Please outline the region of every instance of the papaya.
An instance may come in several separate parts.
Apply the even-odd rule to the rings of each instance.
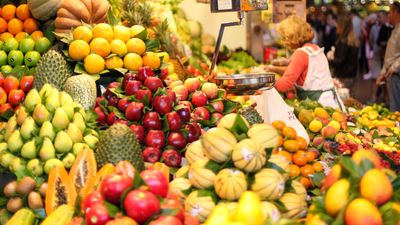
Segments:
[[[55,167],[50,171],[48,179],[48,187],[46,191],[45,200],[45,210],[47,215],[49,215],[54,211],[60,206],[66,204],[74,208],[77,195],[74,184],[73,183],[64,167]]]
[[[76,191],[78,194],[82,194],[83,190],[90,180],[95,178],[97,171],[97,166],[96,161],[93,150],[89,148],[83,148],[79,153],[71,169],[70,170],[69,175],[74,185],[75,185]]]
[[[107,163],[100,169],[94,177],[94,178],[89,180],[86,185],[87,186],[83,188],[82,193],[82,197],[84,198],[85,196],[93,191],[98,190],[100,189],[100,185],[104,178],[115,171],[115,168],[113,164]]]

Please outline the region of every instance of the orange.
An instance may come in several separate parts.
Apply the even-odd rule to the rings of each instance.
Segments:
[[[9,21],[15,17],[16,8],[15,6],[11,4],[8,4],[6,5],[2,8],[1,13],[2,18],[3,18],[7,21]]]
[[[0,38],[2,41],[6,41],[7,39],[15,37],[13,35],[7,32],[4,33],[2,33],[0,37]]]
[[[0,33],[3,33],[7,31],[7,25],[8,27],[7,21],[2,18],[0,18]]]
[[[103,71],[105,67],[105,63],[104,59],[100,56],[96,54],[89,54],[84,60],[84,67],[86,71],[90,74],[97,74]]]
[[[283,148],[288,151],[294,153],[292,152],[297,152],[295,151],[299,150],[299,146],[297,141],[295,140],[285,140],[283,143]]]
[[[106,39],[102,38],[95,38],[91,41],[90,46],[90,48],[92,52],[97,54],[103,57],[103,58],[107,57],[110,53],[111,52],[111,48],[109,43]]]
[[[104,23],[100,23],[100,24],[95,25],[92,30],[93,34],[93,38],[103,38],[110,42],[112,41],[114,37],[114,33],[112,27],[108,24]]]
[[[130,30],[129,28],[122,25],[116,25],[113,30],[114,32],[114,39],[118,39],[124,41],[122,42],[126,42],[130,39],[131,35]]]
[[[28,18],[28,19],[24,21],[24,26],[25,32],[29,33],[29,34],[37,30],[38,30],[38,24],[36,20],[32,18]]]
[[[18,18],[24,21],[25,20],[31,17],[30,10],[29,11],[29,6],[26,4],[23,4],[19,5],[16,9],[16,14],[17,18]]]
[[[300,175],[300,168],[296,165],[291,164],[290,166],[289,164],[289,174],[291,178],[292,178],[296,177]]]
[[[278,147],[281,147],[282,146],[284,141],[282,136],[279,135],[278,138]]]
[[[87,56],[88,56],[90,52],[90,48],[88,43],[82,40],[76,40],[72,42],[71,43],[69,46],[68,53],[71,58],[76,61],[79,61],[83,59]]]
[[[308,151],[304,154],[306,154],[307,161],[310,162],[314,160],[315,160],[316,156],[316,153],[311,151]]]
[[[124,61],[124,67],[129,70],[137,71],[139,68],[143,66],[143,62],[141,56],[135,53],[129,53],[127,54],[126,54],[123,61]]]
[[[105,64],[106,64],[106,68],[109,69],[123,68],[124,64],[122,59],[121,58],[117,56],[113,56],[113,57],[106,59]]]
[[[308,145],[307,146],[307,141],[302,137],[301,136],[297,136],[296,139],[298,143],[299,147],[299,149],[306,150]]]
[[[282,134],[286,137],[284,138],[295,140],[297,137],[297,133],[295,129],[291,127],[284,127],[282,130]]]
[[[315,172],[322,172],[324,170],[323,166],[320,162],[316,162],[313,164],[313,168]]]
[[[300,151],[296,153],[292,156],[292,159],[293,163],[299,166],[303,166],[303,165],[307,164],[307,159],[305,153],[302,151]]]
[[[307,177],[310,175],[312,175],[314,173],[314,169],[313,166],[309,165],[311,164],[307,164],[303,166],[300,169],[302,176]]]
[[[8,23],[8,32],[14,35],[18,34],[18,33],[23,31],[24,25],[22,21],[16,18],[11,19]]]
[[[288,152],[284,150],[280,151],[276,154],[284,156],[288,161],[289,162],[293,161],[292,160],[292,156],[291,153]]]
[[[18,41],[19,42],[23,41],[21,40],[28,36],[29,35],[25,32],[19,32],[15,37]]]
[[[301,182],[306,189],[307,189],[311,187],[312,187],[312,183],[309,178],[305,177],[301,177],[300,180],[300,184]]]
[[[127,47],[125,43],[122,40],[118,39],[113,39],[110,44],[111,48],[111,52],[117,54],[119,56],[123,57],[127,52]]]
[[[36,41],[43,37],[44,37],[44,36],[43,32],[42,32],[38,30],[34,31],[34,32],[30,34],[32,38],[32,40],[33,38],[35,42]]]
[[[84,26],[80,26],[73,30],[73,39],[76,40],[83,40],[89,43],[93,36],[93,34],[92,32],[88,27]]]
[[[128,52],[135,53],[141,55],[146,52],[146,47],[145,42],[138,38],[130,38],[126,43],[127,48]]]
[[[285,122],[284,122],[280,120],[275,120],[277,121],[272,122],[272,126],[276,128],[277,129],[282,131],[283,128],[287,126],[286,125]]]
[[[148,66],[152,69],[154,70],[158,69],[161,65],[161,61],[158,55],[159,54],[157,54],[153,52],[146,52],[142,59],[143,59],[143,65]]]

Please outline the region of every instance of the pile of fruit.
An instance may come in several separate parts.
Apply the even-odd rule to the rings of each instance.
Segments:
[[[202,222],[206,221],[214,207],[219,204],[226,204],[230,210],[234,210],[237,206],[236,202],[245,191],[252,190],[261,198],[265,212],[264,219],[269,217],[275,220],[279,218],[279,211],[275,204],[280,204],[287,209],[281,212],[281,217],[294,218],[300,218],[306,214],[306,191],[302,184],[294,180],[289,180],[289,163],[283,156],[275,154],[271,155],[273,149],[277,147],[279,139],[278,131],[272,126],[268,124],[255,124],[251,126],[241,115],[232,113],[227,115],[220,120],[217,128],[211,129],[201,136],[200,140],[189,145],[185,154],[189,166],[182,168],[175,173],[176,179],[171,182],[171,187],[180,197],[185,198],[185,210]]]
[[[19,80],[14,76],[10,76],[4,77],[0,75],[0,112],[1,120],[8,120],[17,108],[24,100],[26,94],[30,91],[33,86],[33,82],[34,76],[24,76]]]

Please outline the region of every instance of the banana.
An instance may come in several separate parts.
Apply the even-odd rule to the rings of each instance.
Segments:
[[[66,205],[61,205],[46,218],[41,224],[42,225],[65,225],[69,223],[73,217],[74,213],[74,209],[72,206]]]
[[[30,210],[26,208],[25,208],[18,210],[6,224],[7,225],[33,225],[35,221],[35,217],[33,212]]]

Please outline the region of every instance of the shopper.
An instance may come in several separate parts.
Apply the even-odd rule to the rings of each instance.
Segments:
[[[280,92],[286,92],[296,88],[298,97],[301,99],[309,98],[316,101],[319,101],[322,105],[331,107],[344,109],[334,88],[334,85],[332,80],[328,62],[323,49],[314,44],[310,43],[314,36],[311,26],[299,16],[290,16],[279,24],[278,31],[285,46],[291,49],[295,50],[290,60],[290,64],[283,72],[280,67],[266,66],[265,70],[284,74],[281,78],[276,81],[275,88]]]
[[[394,28],[388,41],[384,59],[384,65],[380,74],[377,80],[377,84],[379,84],[386,79],[388,88],[390,107],[390,111],[400,111],[400,53],[399,55],[400,49],[400,31],[400,2],[396,2],[391,5],[389,15],[389,19],[390,23],[394,26]]]
[[[335,50],[327,55],[330,63],[333,69],[333,76],[339,78],[342,82],[348,89],[352,90],[357,73],[357,62],[354,62],[358,55],[358,48],[359,44],[354,32],[351,18],[348,14],[344,14],[339,17],[337,25],[337,31],[338,37],[335,46]]]
[[[325,25],[322,39],[322,43],[324,48],[325,53],[326,53],[331,50],[334,45],[335,45],[336,39],[336,21],[337,17],[336,16],[333,12],[329,12],[327,15],[326,20],[326,25]]]

